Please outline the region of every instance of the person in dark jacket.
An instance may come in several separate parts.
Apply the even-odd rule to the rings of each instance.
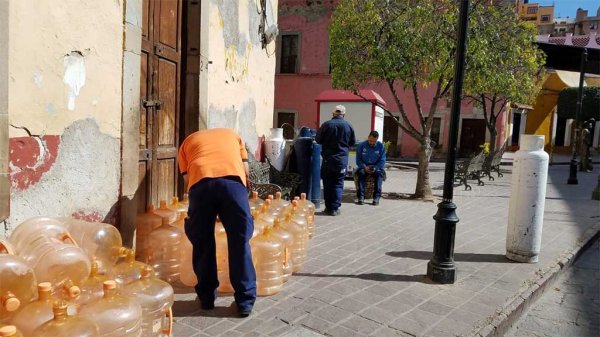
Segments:
[[[356,160],[358,180],[358,188],[357,192],[358,204],[360,205],[364,204],[365,186],[367,176],[372,175],[374,179],[373,205],[378,205],[381,195],[382,183],[386,158],[385,148],[383,144],[378,141],[379,133],[376,131],[371,131],[367,140],[362,142],[357,146],[356,153]]]
[[[321,176],[323,181],[323,185],[325,204],[324,214],[335,216],[340,214],[340,210],[342,193],[348,162],[349,148],[355,144],[355,135],[354,130],[350,123],[344,120],[346,110],[343,105],[337,105],[333,112],[333,118],[322,125],[318,131],[316,137],[316,142],[322,145],[322,156],[323,160],[321,168]]]

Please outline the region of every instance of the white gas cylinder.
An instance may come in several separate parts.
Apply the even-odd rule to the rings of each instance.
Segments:
[[[544,135],[522,135],[520,139],[520,150],[516,152],[513,163],[507,234],[506,243],[506,255],[509,259],[520,262],[538,262],[541,243],[546,190],[549,156],[544,150]]]
[[[285,140],[283,136],[283,128],[270,128],[270,134],[269,139],[265,141],[265,153],[267,157],[271,163],[277,170],[282,171],[284,167],[286,154],[285,151]]]

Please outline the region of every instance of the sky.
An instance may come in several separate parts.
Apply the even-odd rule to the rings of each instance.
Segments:
[[[554,12],[554,16],[563,18],[567,16],[573,18],[576,16],[576,12],[579,7],[588,11],[588,16],[595,16],[597,10],[600,5],[600,0],[530,0],[529,3],[538,3],[541,5],[550,5],[554,4],[555,7]]]

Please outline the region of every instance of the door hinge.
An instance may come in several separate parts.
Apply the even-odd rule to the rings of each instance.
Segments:
[[[143,100],[142,102],[142,106],[145,108],[153,107],[157,110],[160,110],[162,107],[162,103],[164,103],[160,100]]]

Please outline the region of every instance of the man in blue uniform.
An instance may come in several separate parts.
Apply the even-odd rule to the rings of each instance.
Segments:
[[[323,184],[325,204],[324,214],[335,216],[340,214],[340,210],[343,186],[347,168],[349,148],[355,144],[355,136],[353,128],[344,118],[346,109],[343,105],[337,105],[333,112],[333,118],[322,125],[318,131],[316,137],[316,142],[322,145],[322,156],[323,160],[321,168],[321,176],[323,180]]]
[[[360,205],[364,204],[365,185],[367,176],[372,175],[374,179],[373,205],[378,205],[381,196],[382,182],[386,157],[384,145],[380,142],[378,142],[379,133],[376,131],[371,131],[368,137],[368,140],[362,142],[357,146],[356,155],[356,161],[359,186],[357,192],[358,204]]]

